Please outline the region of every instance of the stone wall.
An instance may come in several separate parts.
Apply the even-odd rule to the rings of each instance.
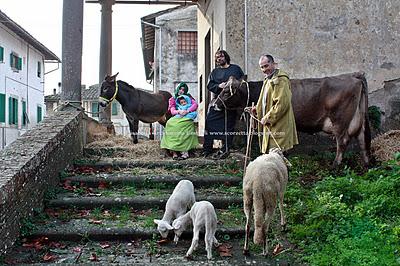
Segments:
[[[49,188],[57,185],[59,181],[59,172],[64,169],[78,156],[82,155],[84,140],[84,126],[83,113],[75,111],[73,112],[58,112],[56,116],[49,117],[44,120],[36,127],[23,135],[5,149],[0,152],[0,240],[0,255],[3,254],[11,247],[18,237],[22,218],[30,217],[35,209],[43,209],[43,198],[45,191]]]
[[[330,1],[308,0],[285,0],[281,1],[267,0],[231,0],[227,1],[213,0],[210,1],[199,1],[200,8],[198,13],[199,29],[212,29],[214,33],[213,40],[213,50],[220,46],[226,49],[235,63],[239,64],[248,75],[248,80],[260,80],[264,77],[259,69],[258,62],[260,55],[268,53],[274,56],[280,68],[284,69],[293,78],[321,77],[359,71],[365,72],[369,88],[370,105],[378,101],[385,113],[383,119],[387,129],[396,128],[399,122],[398,116],[394,115],[398,101],[398,87],[396,82],[400,77],[400,8],[400,1],[396,0],[379,1],[367,0],[344,0]],[[248,68],[245,70],[245,18],[244,5],[247,1],[247,21],[248,39],[247,60]],[[204,40],[199,38],[199,58],[204,57]],[[199,63],[199,77],[204,73]],[[212,14],[218,14],[218,19],[214,19]],[[225,8],[219,7],[223,3],[227,4]],[[381,93],[371,93],[381,89]],[[223,22],[219,19],[225,14]],[[381,95],[387,98],[382,101]]]

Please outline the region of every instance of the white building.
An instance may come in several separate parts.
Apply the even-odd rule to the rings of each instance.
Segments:
[[[6,15],[0,11],[0,149],[2,149],[13,141],[27,130],[33,127],[42,120],[45,112],[44,97],[44,76],[45,72],[44,63],[51,62],[61,63],[60,59],[52,52]]]

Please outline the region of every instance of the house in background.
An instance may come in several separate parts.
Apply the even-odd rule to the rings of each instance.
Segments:
[[[172,95],[176,87],[180,82],[184,82],[188,85],[190,94],[198,101],[197,62],[197,6],[192,6],[181,6],[165,10],[146,16],[142,18],[142,45],[146,80],[152,82],[154,91],[162,90],[169,91]],[[156,138],[160,138],[162,133],[162,127],[155,123],[155,134]]]
[[[51,62],[61,63],[60,59],[52,52],[6,15],[0,11],[0,148],[2,149],[13,141],[27,130],[29,130],[42,120],[45,113],[44,96],[44,81],[45,67],[44,63]]]

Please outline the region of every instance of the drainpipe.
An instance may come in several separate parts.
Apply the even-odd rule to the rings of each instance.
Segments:
[[[27,115],[29,118],[29,114],[28,116],[30,110],[28,106],[29,106],[29,66],[30,52],[29,54],[30,48],[28,43],[27,48],[27,53],[26,72],[27,70],[26,77],[26,98],[25,100],[26,110]],[[24,114],[22,109],[22,116],[21,125],[21,129],[23,129],[23,127],[22,123],[25,115]],[[26,128],[28,128],[28,121],[26,121]],[[43,87],[43,94],[44,92],[44,85]],[[44,94],[43,95],[44,97]]]
[[[247,4],[247,0],[244,0],[244,38],[245,38],[244,43],[244,63],[244,72],[247,76],[248,74],[248,23],[247,19],[248,19],[247,13],[248,15]]]
[[[161,26],[154,24],[141,20],[142,23],[149,26],[159,29],[159,88],[154,92],[158,92],[161,88],[162,82],[161,76],[162,70],[162,34],[162,30]]]

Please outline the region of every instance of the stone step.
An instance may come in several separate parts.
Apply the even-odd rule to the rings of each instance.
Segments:
[[[60,198],[47,201],[47,207],[80,208],[96,208],[101,207],[109,209],[124,206],[128,206],[140,210],[151,208],[156,208],[164,209],[169,196],[168,194],[160,197],[143,196],[125,197],[64,197],[60,196]],[[211,202],[215,208],[226,208],[232,205],[243,205],[243,200],[241,196],[210,195],[196,195],[196,200],[201,201],[205,200]]]
[[[112,173],[108,174],[100,173],[102,174],[88,175],[81,175],[71,176],[65,177],[61,179],[62,183],[69,179],[72,182],[83,182],[86,186],[91,187],[97,187],[100,183],[104,183],[112,185],[133,185],[139,188],[147,186],[149,182],[154,183],[162,183],[175,186],[178,182],[185,179],[191,181],[195,187],[207,187],[220,184],[223,184],[227,186],[236,186],[240,185],[242,181],[242,177],[236,176],[223,175],[205,176],[187,176],[165,175],[139,175],[137,176],[125,173]]]
[[[96,241],[119,240],[125,240],[141,238],[142,239],[152,239],[154,235],[160,235],[156,228],[152,229],[146,228],[124,227],[110,226],[92,226],[88,223],[79,225],[67,223],[61,223],[49,228],[39,228],[33,233],[26,238],[32,239],[42,237],[46,237],[52,241],[60,241],[58,240],[71,241],[89,240]],[[217,239],[228,239],[240,236],[244,236],[244,226],[242,227],[234,227],[232,228],[218,227],[216,234]],[[184,239],[189,239],[193,237],[192,230],[185,230],[181,237]],[[170,233],[172,239],[173,232]]]
[[[243,156],[236,155],[226,159],[220,160],[214,160],[206,158],[191,158],[184,160],[162,159],[164,160],[134,160],[119,158],[105,158],[103,156],[100,160],[94,159],[84,159],[74,163],[74,167],[91,167],[97,169],[108,169],[131,168],[154,168],[161,167],[175,169],[173,168],[192,167],[206,167],[212,165],[221,166],[229,164],[237,165],[240,169],[244,163]]]
[[[142,167],[146,168],[167,167],[172,168],[176,167],[195,166],[222,165],[227,161],[225,160],[218,160],[202,159],[196,158],[184,160],[174,160],[170,159],[166,160],[144,161],[138,160],[128,160],[111,158],[107,159],[104,158],[98,161],[92,160],[85,160],[81,162],[75,163],[74,166],[79,167],[92,167],[96,169],[109,168],[138,168]]]

